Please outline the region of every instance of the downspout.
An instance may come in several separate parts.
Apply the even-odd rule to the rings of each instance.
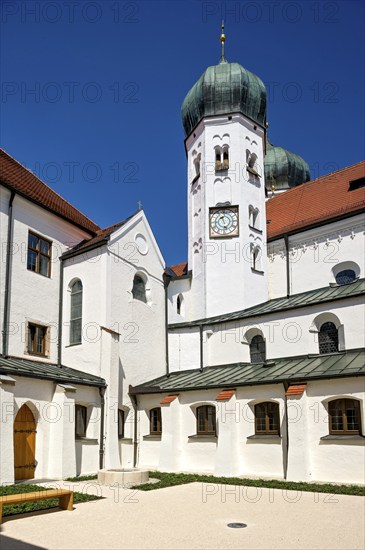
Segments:
[[[10,311],[10,295],[9,288],[10,290],[11,272],[11,266],[12,264],[11,253],[13,230],[13,203],[15,195],[15,191],[12,191],[9,201],[8,210],[8,222],[7,239],[6,262],[5,287],[4,300],[4,314],[3,321],[2,344],[2,353],[6,358],[8,354],[9,319]]]
[[[290,286],[291,288],[290,281],[290,269],[289,248],[289,238],[288,234],[285,234],[284,237],[285,248],[286,260],[286,272],[287,292],[287,297],[289,297],[291,293]]]
[[[203,325],[200,324],[199,326],[200,336],[200,371],[203,371],[204,366],[203,351]]]
[[[104,447],[104,426],[105,404],[105,397],[104,399],[106,387],[99,387],[99,393],[101,401],[101,415],[100,430],[99,453],[99,469],[103,469],[104,467],[104,456],[105,452]]]
[[[58,366],[61,367],[62,365],[62,338],[63,330],[62,332],[63,316],[63,291],[64,269],[64,262],[62,257],[60,257],[60,271],[59,294],[59,301],[58,324]]]
[[[168,330],[168,288],[171,278],[165,273],[164,272],[163,278],[165,294],[165,346],[166,368],[166,375],[168,378],[170,374],[169,369],[169,353]]]
[[[286,437],[286,442],[284,450],[284,478],[286,481],[287,477],[288,464],[289,452],[289,432],[288,411],[288,405],[286,393],[289,386],[289,383],[286,381],[283,382],[284,392],[284,401],[285,415]]]
[[[135,395],[130,395],[133,408],[134,412],[134,426],[133,447],[133,467],[136,468],[137,464],[137,460],[138,442],[137,438],[138,434],[138,420],[137,413],[138,409],[137,396]]]

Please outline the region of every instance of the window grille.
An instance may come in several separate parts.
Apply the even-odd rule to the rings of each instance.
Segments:
[[[333,322],[327,322],[322,325],[320,329],[318,338],[319,342],[319,353],[322,354],[338,352],[338,331]]]

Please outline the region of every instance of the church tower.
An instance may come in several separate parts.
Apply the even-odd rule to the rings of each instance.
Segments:
[[[264,163],[266,124],[266,92],[263,81],[237,63],[228,63],[224,54],[225,38],[223,22],[220,39],[222,50],[219,64],[208,67],[186,96],[182,106],[182,117],[186,138],[185,142],[188,166],[187,174],[188,212],[188,264],[192,274],[190,298],[191,302],[191,319],[205,318],[250,307],[268,300]]]

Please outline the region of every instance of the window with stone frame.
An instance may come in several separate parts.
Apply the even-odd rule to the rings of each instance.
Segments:
[[[150,420],[150,435],[161,435],[162,431],[162,427],[161,408],[159,407],[150,410],[149,414]]]
[[[319,354],[335,353],[339,351],[338,345],[339,341],[338,334],[338,330],[333,322],[326,322],[321,325],[318,335],[319,350]]]
[[[280,435],[279,405],[273,402],[264,402],[255,405],[255,435]]]
[[[27,351],[29,354],[41,356],[46,356],[48,352],[47,347],[47,343],[48,327],[32,323],[28,323],[27,340]]]
[[[30,231],[29,230],[28,237],[27,268],[29,270],[40,274],[46,277],[50,277],[51,273],[51,242],[41,237]]]
[[[203,405],[196,408],[197,430],[197,435],[216,435],[216,410],[214,406],[208,405]]]
[[[87,421],[87,407],[85,406],[76,404],[75,407],[75,434],[76,438],[86,437]]]
[[[329,433],[332,435],[361,435],[361,429],[360,404],[359,400],[344,398],[332,400],[328,403],[329,417]]]

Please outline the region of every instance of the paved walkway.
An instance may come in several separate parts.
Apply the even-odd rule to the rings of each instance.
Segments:
[[[147,492],[134,491],[124,488],[98,487],[96,482],[75,484],[60,482],[58,486],[67,486],[75,490],[101,493],[106,499],[76,505],[72,512],[56,510],[47,512],[39,512],[5,519],[1,529],[0,550],[46,550],[143,549],[297,549],[363,549],[365,545],[365,500],[361,497],[328,495],[315,493],[308,493],[196,483]],[[229,522],[244,522],[248,527],[241,529],[233,529],[226,527]]]

